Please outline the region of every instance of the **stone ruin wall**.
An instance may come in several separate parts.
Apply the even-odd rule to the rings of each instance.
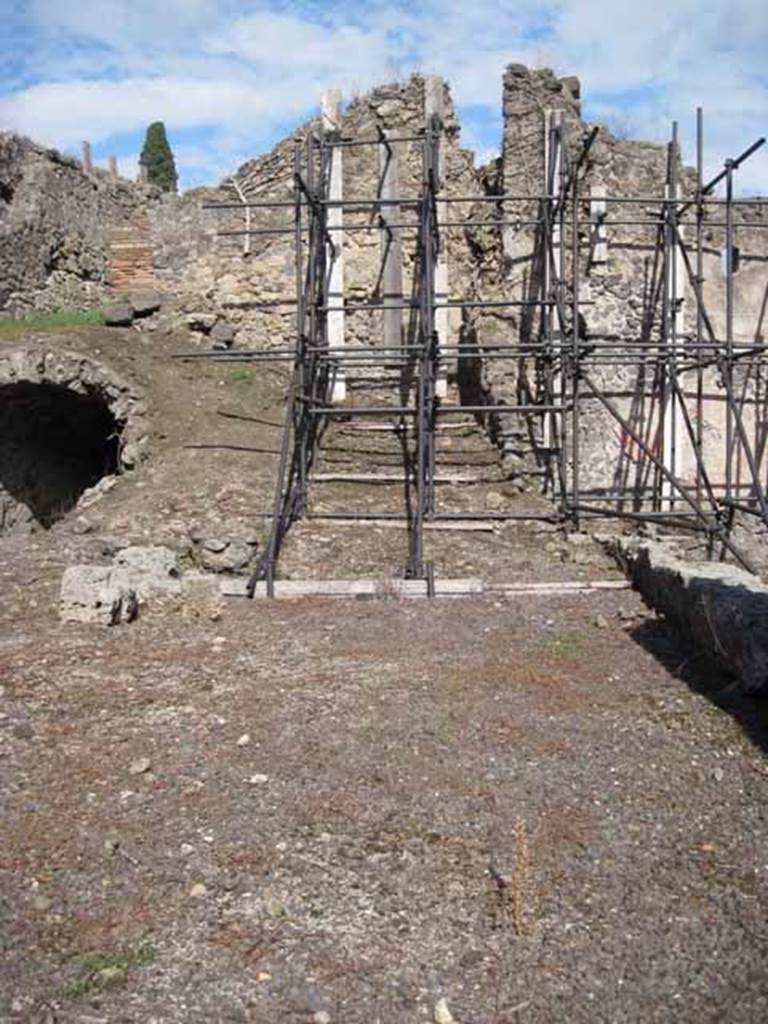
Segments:
[[[645,281],[653,266],[656,230],[652,227],[623,225],[607,228],[608,258],[603,264],[592,260],[593,244],[589,199],[592,188],[602,184],[608,197],[663,196],[667,161],[667,146],[617,138],[601,129],[586,161],[580,193],[580,298],[586,302],[582,310],[587,338],[637,343],[643,337]],[[504,140],[496,187],[508,193],[539,193],[543,189],[544,115],[546,110],[561,110],[572,154],[589,128],[581,118],[578,79],[558,79],[548,71],[532,71],[515,64],[507,69],[503,80]],[[759,342],[766,332],[768,284],[768,236],[764,229],[767,210],[750,208],[734,211],[742,265],[734,278],[736,341]],[[582,484],[597,491],[608,487],[617,474],[627,469],[627,448],[633,461],[636,457],[619,423],[593,399],[581,403],[580,435]],[[717,207],[706,214],[703,299],[719,338],[724,338],[725,283],[721,269],[721,254],[725,244],[725,230],[708,223],[724,219]],[[503,272],[498,280],[508,297],[524,299],[531,272],[532,230],[504,228],[501,240]],[[725,407],[716,369],[705,370],[704,451],[707,463],[722,481]],[[636,367],[596,367],[590,374],[623,415],[628,416],[639,379]],[[493,395],[508,398],[518,392],[518,368],[501,363],[487,363],[483,373]],[[505,325],[517,332],[526,328],[513,310],[502,317],[486,311],[477,317],[478,336],[503,335]],[[745,416],[750,432],[759,433],[757,410],[765,414],[765,384],[740,380],[747,387],[748,404]],[[695,340],[696,304],[693,289],[685,277],[679,334]],[[678,475],[691,482],[695,479],[695,455],[685,439],[679,443]],[[608,206],[608,219],[630,220],[649,215],[654,203],[641,206]],[[690,168],[680,167],[681,194],[693,195],[696,175]],[[683,379],[684,392],[693,400],[695,373]],[[517,216],[536,212],[534,205],[515,204]],[[571,278],[571,255],[566,244],[565,276]],[[658,310],[651,337],[658,337]],[[687,242],[694,244],[693,229],[687,228]]]
[[[78,163],[12,135],[0,135],[0,308],[10,312],[99,304],[108,292],[108,234],[111,227],[130,224],[144,211],[153,245],[156,280],[181,314],[207,312],[224,318],[236,328],[238,346],[292,347],[295,339],[294,311],[256,310],[255,304],[294,297],[293,239],[253,235],[248,255],[243,255],[242,238],[216,238],[217,228],[243,230],[246,221],[241,209],[218,215],[201,208],[204,201],[238,201],[230,178],[215,189],[195,189],[179,197],[93,173],[85,176]],[[646,228],[609,228],[608,262],[590,263],[589,188],[600,182],[610,195],[662,195],[667,155],[663,145],[616,139],[603,129],[589,154],[581,205],[583,314],[589,336],[637,340],[642,330],[644,274],[653,254],[653,232]],[[447,195],[539,194],[543,188],[545,111],[562,110],[572,152],[587,128],[581,118],[579,81],[511,64],[504,74],[502,93],[504,131],[501,158],[487,168],[475,169],[471,153],[460,148],[459,126],[449,92],[445,89],[445,174]],[[447,207],[452,220],[462,215],[484,226],[447,229],[450,299],[523,299],[531,285],[533,231],[497,223],[504,215],[493,203]],[[379,88],[351,102],[343,114],[342,133],[354,137],[373,137],[380,126],[396,134],[413,134],[424,125],[424,78],[416,75],[406,82]],[[735,279],[738,337],[753,338],[766,330],[766,234],[749,221],[763,221],[760,211],[744,212],[738,234],[743,266]],[[587,485],[606,487],[622,458],[621,427],[594,402],[588,402],[581,419],[582,478]],[[291,199],[294,139],[304,136],[306,124],[268,153],[241,166],[233,177],[249,199]],[[501,310],[451,310],[451,340],[483,346],[512,341],[537,330],[516,308]],[[511,359],[461,364],[470,402],[518,399],[531,371]],[[380,231],[345,233],[345,289],[349,303],[371,297],[380,266]],[[498,417],[488,425],[502,447],[511,473],[531,468],[536,430],[518,417]],[[344,197],[374,197],[379,176],[377,147],[344,150]],[[705,301],[721,331],[723,279],[719,268],[723,229],[707,230]],[[374,345],[382,335],[381,314],[349,313],[345,319],[348,344]],[[421,146],[400,145],[400,194],[417,195],[421,176]],[[595,381],[609,389],[625,412],[635,384],[633,369],[595,370]],[[291,209],[252,212],[253,229],[291,224]],[[403,237],[404,297],[409,295],[413,251],[407,234]],[[685,305],[685,331],[692,331],[696,308],[689,290]],[[527,219],[536,212],[536,201],[514,206],[514,218]],[[720,444],[720,424],[711,428],[712,451]],[[713,374],[707,387],[717,389]]]
[[[97,169],[86,175],[79,162],[11,133],[0,133],[0,312],[19,316],[34,310],[48,311],[60,308],[92,308],[103,303],[109,294],[109,230],[131,225],[142,206],[152,199],[154,191],[111,177]]]
[[[295,339],[295,312],[290,308],[282,312],[255,309],[255,304],[295,298],[293,236],[251,236],[249,254],[243,255],[243,238],[216,238],[216,230],[245,230],[243,211],[201,211],[202,201],[238,202],[238,194],[229,179],[217,190],[197,190],[174,202],[156,205],[151,214],[156,253],[161,264],[160,275],[186,296],[185,302],[207,311],[219,312],[238,329],[238,344],[271,348],[292,347]],[[379,126],[396,135],[414,135],[424,127],[424,79],[415,75],[407,83],[381,87],[351,102],[343,114],[341,133],[354,138],[376,138]],[[292,201],[295,139],[302,139],[317,122],[308,122],[268,153],[241,166],[234,176],[243,195],[252,200]],[[366,301],[374,295],[381,264],[381,231],[373,229],[367,231],[347,230],[344,235],[344,273],[346,298],[351,304]],[[459,126],[450,96],[445,88],[446,172],[450,190],[470,195],[483,193],[469,152],[459,147]],[[375,198],[379,176],[377,146],[344,149],[344,199]],[[452,296],[473,295],[474,257],[465,232],[459,228],[448,231],[449,265],[453,274]],[[397,144],[401,196],[418,197],[422,175],[422,155],[420,143]],[[381,315],[350,311],[345,318],[347,344],[373,345],[382,337]],[[271,210],[257,209],[251,213],[251,228],[255,230],[292,226],[293,212],[288,208]],[[403,232],[403,294],[407,301],[412,281],[415,232]],[[346,225],[364,225],[371,212],[344,215]],[[401,222],[415,220],[415,210],[401,210]],[[459,314],[453,324],[458,332]]]

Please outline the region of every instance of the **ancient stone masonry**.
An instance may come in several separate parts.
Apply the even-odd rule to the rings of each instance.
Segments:
[[[459,145],[455,114],[444,84],[416,76],[404,85],[381,88],[352,103],[337,125],[336,114],[300,128],[303,149],[287,139],[268,156],[243,166],[230,184],[238,200],[218,206],[222,222],[219,239],[243,246],[227,274],[212,270],[212,303],[226,280],[226,301],[243,326],[242,336],[269,357],[269,348],[282,348],[291,359],[293,338],[310,339],[315,352],[330,344],[330,322],[335,345],[368,348],[397,345],[400,331],[410,350],[426,351],[438,340],[433,383],[426,368],[418,372],[425,389],[412,414],[429,404],[432,433],[446,392],[441,347],[459,339],[458,366],[450,366],[461,402],[501,446],[510,486],[556,493],[564,517],[611,514],[689,516],[706,535],[727,543],[723,504],[744,493],[768,517],[764,488],[764,386],[753,343],[761,337],[765,288],[761,271],[763,212],[760,205],[719,208],[702,176],[683,167],[675,127],[668,146],[618,140],[581,120],[579,80],[512,65],[503,81],[504,139],[497,165],[478,171]],[[301,327],[293,327],[292,294],[276,277],[291,272],[291,259],[309,275],[296,278]],[[313,284],[314,267],[331,265],[333,301]],[[290,222],[297,178],[306,196],[297,209],[300,242],[296,247]],[[325,385],[318,378],[316,396],[299,380],[303,401],[318,401],[321,417]],[[718,284],[717,244],[728,249],[725,285]],[[376,371],[360,355],[373,386],[386,378],[386,355]],[[347,389],[336,374],[332,401],[343,401]],[[431,154],[434,113],[443,144]],[[413,379],[402,376],[401,404]],[[746,251],[725,244],[739,236]],[[736,257],[742,267],[741,283],[735,280]],[[696,246],[687,245],[686,233],[694,230]],[[725,308],[710,317],[707,303]]]
[[[238,342],[279,348],[294,344],[294,323],[292,310],[256,309],[256,305],[294,298],[294,258],[291,209],[282,208],[204,213],[201,203],[225,200],[237,203],[239,194],[251,201],[292,202],[295,140],[319,125],[319,120],[304,124],[267,154],[243,165],[231,179],[224,179],[219,190],[199,190],[182,198],[166,197],[151,210],[158,276],[169,281],[206,312],[217,312],[239,328]],[[376,137],[379,128],[394,136],[416,136],[424,127],[424,80],[416,75],[404,84],[383,86],[351,102],[343,114],[340,131],[346,138]],[[368,229],[369,210],[345,217],[345,293],[348,303],[366,300],[380,287],[381,260],[379,231]],[[445,137],[445,174],[448,190],[469,195],[482,193],[470,152],[459,148],[459,125],[447,88],[444,105]],[[370,199],[377,194],[380,171],[376,147],[344,152],[344,198]],[[472,294],[475,259],[464,231],[457,226],[447,232],[448,260],[455,270],[456,294]],[[417,197],[422,173],[420,143],[398,144],[399,189],[402,196]],[[351,343],[371,344],[381,335],[381,324],[363,312],[347,317],[347,336]],[[413,233],[403,232],[404,292],[407,296],[412,281]],[[247,224],[254,231],[245,247],[243,235]],[[451,330],[457,334],[462,319],[457,312]],[[283,236],[258,233],[288,228]],[[403,210],[406,220],[414,211]]]
[[[725,238],[724,212],[714,205],[702,212],[703,260],[698,271],[693,248],[695,229],[689,213],[688,225],[680,229],[681,242],[669,274],[660,255],[663,231],[659,217],[670,161],[674,162],[678,196],[695,199],[696,176],[668,146],[614,138],[604,127],[598,133],[579,172],[578,201],[569,205],[562,230],[554,224],[554,259],[565,284],[561,293],[569,314],[574,273],[572,221],[578,215],[579,332],[585,341],[616,350],[615,358],[593,368],[594,383],[609,392],[623,416],[642,420],[651,446],[661,451],[661,434],[666,432],[666,447],[676,447],[675,473],[691,484],[697,474],[694,446],[686,439],[685,412],[673,402],[668,416],[651,396],[655,377],[635,361],[619,359],[620,344],[651,347],[665,334],[690,344],[697,336],[697,316],[707,317],[716,337],[726,340],[726,280],[722,266]],[[550,71],[532,71],[514,64],[506,70],[503,85],[504,135],[502,157],[495,176],[486,176],[489,190],[516,196],[541,196],[545,181],[547,132],[562,122],[568,150],[545,186],[557,193],[557,176],[566,173],[590,127],[580,117],[580,87],[577,78],[556,79]],[[546,287],[534,257],[538,227],[526,222],[537,214],[538,199],[506,203],[498,215],[502,225],[495,249],[477,244],[483,266],[481,294],[525,298]],[[644,460],[625,430],[600,402],[581,395],[579,431],[581,484],[593,493],[607,493],[638,468]],[[738,344],[759,343],[765,327],[765,207],[734,207],[734,230],[740,259],[738,273],[733,275],[733,341]],[[726,402],[719,371],[710,366],[679,378],[688,406],[697,408],[701,451],[722,483],[725,471]],[[493,338],[540,337],[543,326],[536,309],[527,322],[512,310],[488,311],[470,317],[480,348]],[[500,361],[483,365],[483,385],[498,400],[516,392],[541,393],[533,365]],[[765,403],[763,382],[745,367],[734,375],[747,390],[746,429],[759,436],[759,410]],[[506,445],[511,435],[519,457],[526,434],[548,456],[539,417],[523,432],[517,420],[500,425]],[[702,312],[697,314],[695,275],[702,275]],[[562,248],[558,256],[560,230],[564,231]]]
[[[25,531],[35,523],[46,528],[81,501],[96,497],[118,473],[135,466],[141,459],[148,441],[145,403],[135,387],[120,378],[106,366],[41,340],[5,350],[0,355],[0,533],[12,530]]]
[[[308,235],[296,246],[295,172],[336,181],[316,210],[305,196],[301,230],[328,232],[318,263],[332,267],[331,301],[314,312],[334,328],[315,338],[370,352],[400,335],[409,344],[418,335],[416,305],[424,240],[417,197],[432,196],[437,237],[427,334],[454,348],[451,360],[437,360],[435,401],[443,401],[449,387],[501,450],[508,491],[557,492],[564,517],[619,512],[691,515],[705,532],[724,528],[726,502],[742,498],[768,516],[763,484],[765,469],[766,372],[757,359],[766,321],[766,206],[732,205],[698,193],[702,176],[684,166],[676,141],[661,145],[619,139],[582,121],[579,79],[511,64],[502,82],[503,136],[500,158],[479,170],[460,144],[459,127],[449,90],[439,79],[417,75],[353,99],[337,120],[326,97],[324,116],[309,120],[267,154],[245,163],[217,187],[172,196],[113,180],[12,136],[0,136],[0,307],[11,310],[97,302],[109,281],[109,239],[122,238],[133,254],[123,265],[112,252],[113,273],[136,273],[166,289],[200,345],[293,353],[298,336],[295,305],[305,283],[295,274],[313,243]],[[433,113],[441,130],[435,168],[426,161]],[[394,369],[383,362],[372,376],[371,390]],[[331,209],[342,179],[344,210]],[[331,167],[309,169],[319,152]],[[342,400],[345,388],[337,386],[330,400]]]
[[[94,307],[103,301],[109,286],[109,230],[131,226],[141,206],[152,201],[155,190],[141,188],[98,171],[85,173],[79,163],[13,134],[0,132],[0,310],[17,315],[33,309]]]
[[[672,546],[646,541],[625,542],[621,539],[609,540],[609,546],[626,567],[628,574],[648,605],[664,615],[678,627],[688,642],[717,663],[725,671],[738,678],[747,691],[764,692],[768,686],[768,588],[743,570],[727,565],[688,561]]]

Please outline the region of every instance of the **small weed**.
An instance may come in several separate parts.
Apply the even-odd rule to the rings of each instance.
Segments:
[[[242,368],[231,372],[230,377],[230,381],[234,383],[252,383],[255,379],[255,373],[252,369]]]
[[[531,904],[531,873],[530,856],[526,823],[521,819],[517,819],[515,826],[515,861],[512,882],[513,923],[515,932],[518,936],[524,935],[530,928],[531,921],[533,917],[533,908]]]
[[[562,655],[574,654],[581,649],[583,642],[583,634],[577,631],[559,632],[545,632],[534,640],[534,645],[540,649]]]
[[[149,938],[145,938],[134,950],[118,953],[91,951],[79,957],[80,972],[78,977],[68,984],[64,990],[64,997],[75,999],[90,992],[100,991],[121,986],[126,983],[131,968],[145,967],[154,963],[156,955],[155,947]]]
[[[490,875],[495,886],[496,896],[494,915],[496,928],[509,929],[519,938],[532,933],[536,915],[536,900],[532,872],[531,857],[527,827],[525,821],[519,818],[515,822],[513,841],[513,859],[512,870],[507,877],[491,864]]]
[[[139,945],[136,951],[135,962],[135,966],[150,966],[155,962],[156,956],[156,949],[150,938],[147,938]]]
[[[99,310],[69,310],[63,309],[50,312],[35,313],[21,318],[5,319],[0,319],[0,337],[14,336],[32,331],[46,331],[74,327],[100,325],[104,323],[104,314]]]

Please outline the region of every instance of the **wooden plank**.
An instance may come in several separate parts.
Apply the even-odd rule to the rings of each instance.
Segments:
[[[614,590],[630,589],[631,585],[627,580],[611,580],[593,581],[586,580],[582,581],[558,581],[538,583],[486,583],[485,591],[491,593],[528,594],[540,594],[573,593],[589,591]]]
[[[409,525],[408,519],[404,518],[398,520],[388,519],[369,519],[352,516],[344,519],[325,517],[318,515],[305,520],[306,525],[361,527],[370,527],[398,529],[407,529]],[[422,528],[426,531],[465,532],[494,532],[504,521],[496,520],[471,520],[454,520],[442,522],[425,522]]]
[[[329,347],[342,350],[345,346],[343,208],[339,205],[331,205],[326,212],[326,229],[328,237],[326,244],[327,278],[327,339]],[[341,126],[341,93],[337,90],[328,90],[322,95],[321,104],[323,129],[330,140],[335,141],[339,139]],[[335,147],[331,150],[329,171],[328,196],[332,203],[340,204],[343,198],[343,148]],[[346,379],[343,364],[337,362],[332,368],[331,403],[340,403],[346,400],[347,393]]]
[[[387,424],[353,424],[349,423],[339,428],[339,432],[401,432],[406,431],[410,433],[412,429],[407,423],[403,425]],[[470,428],[479,433],[483,433],[476,421],[459,421],[448,423],[438,424],[435,428],[437,432],[447,432]]]
[[[398,147],[387,143],[389,132],[381,130],[382,139],[379,149],[380,198],[387,201],[379,210],[380,225],[383,229],[380,233],[380,246],[382,265],[381,295],[383,304],[382,343],[390,357],[401,348],[403,341],[403,286],[401,229],[397,226],[401,220],[400,206],[396,201],[400,194]]]
[[[274,598],[287,600],[309,597],[357,598],[357,597],[410,599],[427,597],[426,580],[387,579],[333,580],[276,580],[274,586]],[[558,581],[539,583],[487,583],[477,577],[453,578],[435,578],[435,597],[459,597],[477,595],[553,596],[630,589],[630,583],[626,580]],[[247,580],[243,578],[222,580],[220,585],[222,596],[247,597]],[[254,598],[266,598],[266,582],[257,583]]]
[[[393,474],[325,472],[312,474],[311,482],[323,483],[328,482],[377,483],[391,484],[404,482],[404,474]],[[441,484],[488,483],[495,483],[496,481],[485,480],[481,477],[456,475],[434,477],[434,483]]]
[[[427,585],[425,580],[409,580],[395,578],[389,579],[333,580],[276,580],[274,586],[274,598],[287,600],[309,597],[355,598],[359,597],[411,599],[427,597]],[[482,593],[483,585],[479,578],[436,579],[435,596],[451,597]],[[247,597],[247,579],[224,579],[221,583],[222,596]],[[266,582],[261,581],[256,584],[254,599],[267,598]]]

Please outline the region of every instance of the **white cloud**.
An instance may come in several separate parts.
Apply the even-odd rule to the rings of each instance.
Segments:
[[[218,150],[208,143],[199,149],[196,165],[217,174],[224,160],[261,151],[277,125],[296,120],[314,107],[321,89],[339,85],[348,95],[415,69],[446,76],[464,119],[466,141],[485,152],[496,143],[503,67],[511,61],[552,65],[558,74],[578,74],[582,79],[586,113],[624,123],[641,137],[665,139],[671,118],[680,119],[684,142],[689,144],[695,107],[701,103],[706,110],[708,151],[714,162],[745,147],[768,124],[768,85],[763,65],[768,46],[768,20],[764,0],[693,0],[646,0],[641,4],[620,4],[610,0],[424,0],[419,4],[373,0],[364,9],[345,0],[326,6],[260,0],[93,0],[87,7],[64,0],[30,0],[37,35],[30,60],[41,81],[0,98],[1,122],[59,147],[142,129],[148,121],[163,118],[171,130],[214,125],[218,135]],[[768,155],[762,155],[743,168],[743,186],[768,191]]]
[[[264,118],[268,111],[266,99],[255,86],[235,81],[164,78],[150,79],[143,78],[114,81],[80,81],[35,85],[22,93],[0,98],[0,119],[11,128],[24,132],[41,141],[66,147],[76,144],[81,139],[99,140],[116,132],[139,130],[154,120],[164,120],[169,126],[180,127],[235,122],[240,111],[247,110],[250,118]]]

